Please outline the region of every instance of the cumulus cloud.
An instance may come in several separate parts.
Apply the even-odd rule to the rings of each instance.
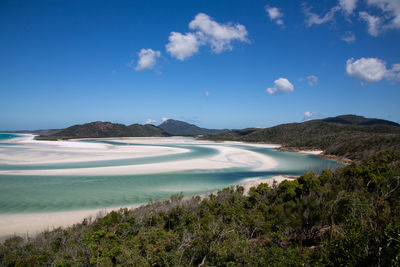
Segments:
[[[303,120],[306,121],[310,120],[313,116],[314,114],[311,112],[307,111],[303,113],[305,114],[304,115]]]
[[[196,53],[197,53],[200,45],[200,42],[195,34],[191,33],[182,34],[178,32],[171,32],[170,36],[169,37],[169,42],[166,46],[166,50],[170,53],[171,56],[176,58],[182,61]]]
[[[274,81],[274,85],[272,88],[268,88],[266,89],[269,94],[284,93],[292,92],[294,91],[294,87],[293,85],[288,79],[284,78],[280,78]]]
[[[317,84],[318,82],[318,77],[314,75],[311,75],[306,78],[307,79],[307,83],[311,86],[313,86]]]
[[[385,78],[389,80],[400,81],[400,64],[393,64],[391,69],[386,69],[386,62],[377,58],[365,58],[363,57],[355,61],[353,58],[348,59],[346,63],[346,73],[350,76],[359,79],[368,83],[376,82],[380,81]]]
[[[161,55],[160,51],[155,51],[151,49],[141,49],[138,55],[139,58],[136,66],[134,69],[137,71],[141,71],[147,69],[151,69],[155,66],[156,62],[156,59],[161,56]]]
[[[172,56],[182,61],[190,57],[199,51],[199,47],[203,45],[209,45],[214,53],[220,53],[226,50],[233,50],[232,42],[237,41],[248,42],[247,36],[248,34],[244,25],[231,23],[225,24],[221,24],[217,22],[209,16],[203,13],[199,13],[195,17],[189,24],[189,28],[194,31],[183,34],[178,32],[171,32],[169,38],[169,42],[166,46],[167,52]]]
[[[356,38],[354,34],[355,33],[353,33],[350,31],[346,32],[342,37],[342,40],[349,44],[355,42]]]
[[[165,117],[160,120],[163,122],[164,122],[168,120],[169,120],[169,118],[165,118]]]
[[[198,13],[195,17],[190,23],[189,28],[197,31],[196,33],[199,39],[205,43],[210,45],[214,53],[219,53],[225,50],[232,50],[231,42],[236,40],[237,41],[247,42],[248,41],[247,37],[248,33],[244,25],[238,24],[234,24],[230,23],[226,24],[221,24],[217,22],[209,16],[203,13]]]
[[[153,120],[149,118],[149,119],[146,120],[145,124],[153,124],[157,122],[157,120]]]
[[[357,4],[357,0],[339,0],[339,5],[342,11],[347,14],[352,14],[354,10],[355,9]]]
[[[277,24],[281,26],[285,25],[284,24],[283,19],[282,21],[283,13],[276,7],[271,7],[267,5],[265,8],[265,12],[266,11],[268,15],[271,20],[272,21],[273,21]]]

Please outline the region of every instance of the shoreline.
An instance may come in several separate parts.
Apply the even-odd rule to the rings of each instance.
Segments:
[[[103,174],[106,173],[113,174],[121,172],[124,173],[136,172],[147,173],[156,173],[174,170],[197,169],[205,168],[210,169],[221,169],[221,167],[242,166],[252,166],[257,170],[270,169],[276,166],[277,162],[272,158],[258,155],[254,152],[248,151],[245,153],[238,147],[228,145],[242,144],[248,146],[268,148],[286,151],[282,149],[281,145],[276,144],[223,141],[228,146],[219,146],[217,142],[205,140],[201,140],[203,146],[218,150],[218,154],[206,159],[186,159],[181,161],[150,164],[146,166],[142,165],[136,165],[136,167],[101,167],[92,169],[88,168],[84,170],[75,170],[76,174],[86,174],[98,175],[98,171]],[[31,236],[42,232],[60,227],[69,227],[77,223],[81,223],[85,218],[92,217],[103,216],[107,213],[114,210],[118,210],[125,207],[129,209],[136,208],[146,204],[147,203],[116,207],[80,210],[48,212],[28,213],[18,213],[0,214],[0,241],[12,236],[15,234],[21,236]],[[279,175],[267,178],[252,178],[244,179],[231,186],[244,186],[244,194],[248,195],[250,188],[255,187],[262,183],[267,183],[269,187],[287,180],[295,180],[297,177],[285,175]],[[133,142],[141,144],[147,144],[159,141],[160,144],[167,144],[172,141],[174,143],[178,142],[189,145],[194,141],[199,143],[199,140],[175,137],[176,138],[161,139],[157,137],[143,138],[128,138],[124,141],[128,143]],[[88,149],[97,150],[103,157],[105,154],[104,148],[94,148],[92,143],[90,147],[85,147],[85,142],[63,141],[53,142],[50,147],[64,150],[79,149],[74,145],[81,146],[78,152],[81,153]],[[319,156],[323,151],[304,150],[290,151],[311,154]],[[65,172],[65,169],[49,170],[47,174],[59,174]],[[30,139],[29,141],[46,145],[48,141],[39,141]],[[45,175],[46,171],[41,170],[41,175]],[[201,195],[206,197],[213,192]],[[159,152],[156,148],[152,153]],[[136,147],[136,153],[141,151]],[[75,172],[70,168],[69,172]],[[109,140],[113,138],[106,138]]]
[[[60,228],[66,229],[82,222],[86,219],[93,222],[95,219],[103,217],[112,211],[117,211],[126,208],[130,210],[139,208],[140,207],[149,204],[147,203],[124,206],[82,210],[60,211],[50,212],[12,213],[0,214],[0,243],[14,236],[19,236],[25,238],[29,237],[32,238],[45,231],[49,231],[62,227]],[[268,178],[253,178],[243,179],[240,183],[230,186],[233,187],[240,186],[244,187],[243,195],[248,196],[250,189],[264,183],[268,184],[271,188],[276,182],[276,186],[285,180],[292,181],[299,178],[295,176],[283,175],[278,175]],[[209,195],[217,192],[217,191],[204,194],[195,194],[194,196],[199,196],[206,199]],[[190,199],[192,196],[185,196],[184,199]],[[162,199],[156,201],[163,201],[168,199]],[[29,220],[29,225],[25,224]]]
[[[298,148],[294,147],[285,147],[281,144],[276,144],[261,142],[238,141],[224,140],[223,140],[204,139],[202,140],[212,141],[220,143],[230,143],[228,142],[237,143],[242,143],[246,145],[265,145],[269,147],[279,151],[292,152],[302,153],[309,154],[326,159],[333,160],[340,163],[347,165],[348,165],[354,162],[352,160],[348,158],[329,154],[325,154],[325,151],[318,149],[307,147]]]
[[[274,149],[281,151],[292,152],[293,152],[309,154],[315,155],[315,156],[319,157],[336,161],[347,165],[352,163],[354,161],[353,160],[343,157],[329,154],[325,154],[325,151],[321,150],[317,150],[308,148],[302,148],[286,147],[282,147],[282,146]]]

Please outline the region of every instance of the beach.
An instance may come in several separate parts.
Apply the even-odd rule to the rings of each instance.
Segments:
[[[272,155],[288,156],[291,161],[315,161],[316,166],[321,159],[304,157],[299,153],[280,152],[275,150],[280,145],[272,144],[252,144],[237,142],[218,142],[198,140],[185,137],[174,137],[160,138],[156,137],[87,139],[60,141],[36,141],[33,135],[25,135],[11,141],[15,146],[0,145],[0,177],[4,177],[11,185],[10,190],[3,192],[7,197],[2,200],[4,208],[10,201],[11,208],[0,214],[0,238],[14,234],[23,235],[33,235],[41,231],[58,227],[66,227],[80,222],[87,217],[94,217],[98,214],[125,207],[133,208],[146,203],[150,198],[163,199],[180,192],[190,195],[205,195],[228,186],[243,185],[246,194],[251,187],[264,183],[271,185],[294,178],[283,175],[273,175],[273,169],[279,173],[292,163],[276,158]],[[22,185],[25,189],[23,193],[17,191]],[[135,194],[146,194],[139,198],[135,198]],[[317,152],[303,151],[314,156]],[[27,182],[12,182],[16,179]],[[293,172],[292,166],[287,172]]]

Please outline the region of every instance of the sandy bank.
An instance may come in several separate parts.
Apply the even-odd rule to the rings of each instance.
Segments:
[[[60,227],[66,227],[71,226],[74,224],[82,222],[86,218],[92,218],[94,219],[98,216],[103,216],[113,210],[119,210],[121,208],[109,208],[84,210],[53,212],[30,213],[12,214],[0,214],[0,242],[10,236],[14,235],[24,236],[28,235],[30,236],[35,235],[46,230],[51,230]],[[141,205],[134,205],[127,208],[135,208]]]
[[[148,157],[161,156],[189,152],[188,149],[164,146],[139,145],[131,146],[117,146],[109,144],[101,143],[80,142],[75,140],[69,141],[41,141],[33,140],[32,135],[21,138],[17,138],[14,142],[18,144],[18,147],[0,146],[0,163],[7,164],[45,164],[54,163],[77,162],[83,162],[98,161]]]
[[[278,163],[271,157],[235,146],[215,144],[214,142],[201,142],[187,138],[182,140],[188,145],[194,145],[213,149],[219,152],[215,155],[211,156],[162,162],[157,162],[145,164],[88,168],[58,169],[30,170],[4,170],[0,171],[0,175],[109,175],[117,175],[142,174],[172,172],[198,170],[211,170],[231,168],[250,168],[258,171],[271,169],[277,166]],[[76,151],[73,152],[77,154],[74,159],[76,162],[85,161],[89,158],[100,160],[115,159],[125,158],[129,156],[130,158],[137,157],[165,155],[187,152],[186,149],[157,146],[166,143],[166,139],[155,138],[151,139],[140,139],[143,145],[149,142],[156,146],[129,146],[115,147],[112,149],[87,149]],[[57,149],[49,152],[48,148],[28,150],[20,153],[15,153],[12,149],[10,155],[5,153],[0,156],[0,163],[15,163],[38,162],[42,160],[45,162],[62,162],[72,157],[71,151],[66,152],[65,149]],[[171,139],[167,139],[168,142],[177,142]]]
[[[108,208],[84,210],[52,212],[31,213],[11,214],[0,214],[0,242],[15,234],[21,236],[29,235],[30,236],[35,235],[46,230],[51,230],[60,227],[66,227],[71,226],[74,224],[82,222],[86,218],[90,218],[94,219],[98,216],[102,217],[109,212],[120,209],[122,207],[117,207],[113,208]],[[251,178],[243,180],[240,185],[244,187],[245,194],[248,194],[251,187],[255,187],[262,183],[267,183],[270,187],[275,183],[279,184],[283,181],[288,180],[294,180],[295,178],[280,175],[270,178]],[[137,205],[130,206],[126,208],[136,208],[144,204],[139,204]],[[207,195],[202,196],[207,198]]]
[[[244,193],[247,194],[249,193],[250,189],[250,188],[255,187],[262,183],[265,183],[272,187],[274,184],[274,183],[278,184],[286,180],[291,181],[296,179],[296,177],[283,175],[279,175],[271,178],[253,178],[245,179],[240,185],[244,187]]]

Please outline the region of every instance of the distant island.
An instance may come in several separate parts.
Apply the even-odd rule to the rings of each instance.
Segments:
[[[55,140],[62,139],[85,138],[95,138],[118,137],[157,137],[180,136],[192,136],[216,134],[222,132],[221,130],[201,128],[195,125],[181,121],[169,119],[157,126],[150,124],[140,125],[142,124],[134,124],[127,126],[123,124],[98,121],[84,124],[74,125],[65,129],[57,130],[45,130],[33,131],[32,133],[40,134],[35,138],[38,140]]]

